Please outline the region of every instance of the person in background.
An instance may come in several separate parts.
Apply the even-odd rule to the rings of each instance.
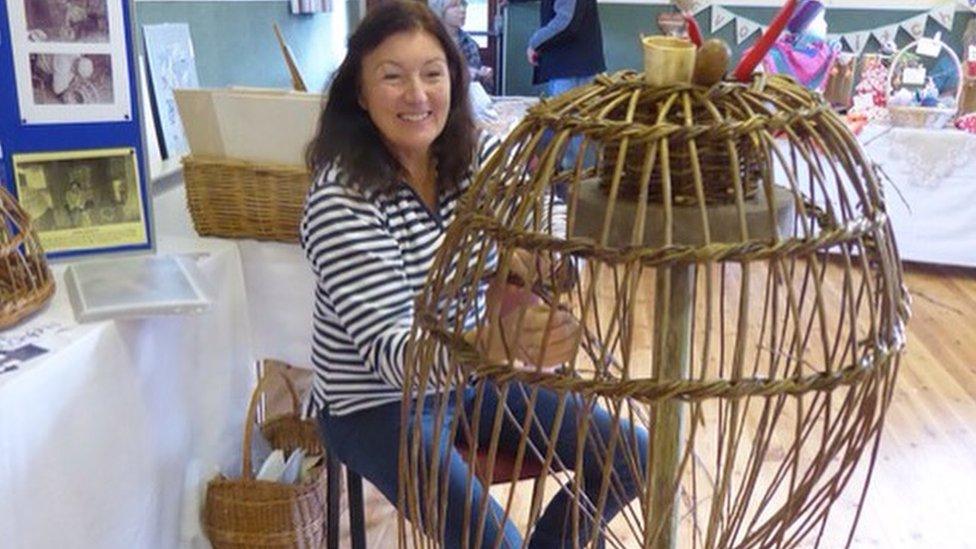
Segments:
[[[526,52],[528,61],[533,67],[533,85],[544,85],[546,95],[553,97],[590,82],[595,75],[606,70],[601,27],[596,0],[540,0],[540,27],[531,35]],[[576,164],[582,141],[581,136],[575,136],[567,143],[556,170],[566,170]],[[559,183],[555,189],[556,195],[563,198],[567,195],[566,183]],[[584,161],[590,166],[594,161],[591,154]],[[553,136],[548,132],[544,138],[547,142]]]
[[[440,18],[457,45],[466,62],[471,80],[480,82],[490,89],[492,80],[493,72],[491,68],[482,64],[478,43],[463,29],[466,19],[467,0],[429,0],[428,4],[432,11]]]
[[[330,84],[316,134],[306,150],[306,162],[313,179],[301,221],[300,241],[316,280],[311,356],[316,372],[311,401],[326,445],[337,459],[377,487],[391,503],[398,502],[401,411],[416,301],[474,172],[491,151],[492,142],[478,137],[470,108],[465,65],[447,30],[427,6],[416,1],[392,1],[369,13],[348,39],[347,53]],[[523,396],[528,387],[517,383],[503,398],[497,386],[489,384],[479,410],[474,385],[452,389],[451,416],[482,417],[479,445],[487,445],[495,412],[503,405],[513,414],[499,447],[513,452],[519,441],[518,426],[534,413],[536,445],[556,426],[561,399],[566,403],[557,435],[557,454],[568,468],[582,471],[580,488],[592,502],[600,496],[600,482],[605,463],[593,449],[616,429],[638,448],[648,447],[647,431],[615,418],[602,408],[591,410],[579,399],[540,389],[533,412],[528,411]],[[508,360],[504,339],[515,354],[515,367],[552,370],[576,355],[581,328],[570,312],[527,301],[514,304],[497,323],[484,320],[486,311],[503,305],[505,283],[496,279],[472,281],[473,306],[458,319],[466,340],[489,361]],[[436,395],[418,395],[405,404],[421,410],[421,419],[409,412],[408,429],[420,422],[422,450],[429,459],[443,460],[442,484],[447,500],[443,537],[446,548],[463,547],[476,536],[473,520],[465,530],[466,512],[476,517],[487,488],[469,474],[469,467],[450,439],[452,418],[437,422]],[[573,524],[572,496],[563,491],[554,496],[534,526],[530,547],[573,547],[596,526],[588,517]],[[636,496],[645,471],[633,469],[620,451],[610,465],[621,489],[608,498],[602,519],[608,521]],[[492,498],[488,520],[480,537],[481,547],[523,547],[520,531]],[[542,265],[527,250],[518,250],[509,267],[523,281],[539,280]],[[497,272],[499,254],[488,240],[472,242],[471,261],[478,261],[485,246],[485,272]],[[442,373],[451,369],[448,353],[435,353],[431,370]],[[552,215],[552,232],[565,234],[565,204]],[[588,440],[578,441],[578,420],[589,416]],[[588,450],[577,456],[577,442]]]
[[[533,85],[545,85],[547,95],[556,96],[578,86],[589,83],[595,75],[606,70],[601,27],[596,0],[540,0],[540,27],[530,37],[526,53],[528,61],[533,67]]]

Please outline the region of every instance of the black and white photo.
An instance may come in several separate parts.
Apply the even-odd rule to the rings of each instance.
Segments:
[[[143,234],[143,205],[139,189],[136,167],[136,159],[132,149],[113,149],[100,151],[84,151],[23,155],[15,155],[15,182],[19,201],[32,219],[43,244],[48,252],[97,244],[114,245],[125,244],[117,240],[136,238]]]
[[[33,42],[101,43],[109,42],[108,0],[13,0],[24,2],[24,10],[26,18],[28,39]]]
[[[66,54],[30,54],[30,63],[34,104],[46,105],[57,104],[112,104],[114,100],[113,79],[111,57],[106,54],[90,54],[86,55]]]
[[[8,12],[13,60],[13,79],[15,83],[21,125],[103,122],[124,122],[132,118],[131,91],[123,5],[124,0],[5,0]]]

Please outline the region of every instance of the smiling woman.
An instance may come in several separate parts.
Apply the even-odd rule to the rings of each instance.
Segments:
[[[394,4],[372,12],[349,39],[347,54],[328,87],[329,98],[321,115],[317,134],[308,147],[306,158],[311,174],[321,174],[326,167],[338,168],[354,177],[357,184],[374,190],[391,189],[405,176],[412,179],[431,171],[429,166],[416,162],[422,150],[436,166],[436,182],[444,189],[453,189],[469,170],[476,143],[475,128],[467,92],[466,70],[453,41],[436,17],[423,5],[404,5]],[[408,136],[414,126],[407,124],[413,116],[424,110],[431,111],[436,124],[418,136]]]
[[[430,153],[431,146],[445,128],[451,94],[448,66],[444,50],[432,35],[419,31],[394,34],[363,58],[362,86],[359,95],[359,103],[377,129],[388,150],[404,170],[405,174],[428,206],[433,206],[436,192]]]
[[[473,385],[416,391],[417,396],[404,402],[404,388],[417,380],[405,374],[414,346],[415,305],[438,251],[450,240],[446,228],[454,220],[462,194],[472,185],[472,174],[492,149],[491,142],[477,138],[468,100],[467,69],[449,33],[426,5],[413,1],[393,1],[369,13],[350,38],[347,55],[334,77],[315,137],[307,149],[307,162],[314,177],[301,226],[301,242],[316,278],[312,357],[317,372],[312,398],[327,449],[350,469],[370,481],[392,502],[397,502],[400,480],[421,472],[400,468],[401,452],[420,453],[443,464],[439,493],[414,496],[448,499],[444,513],[417,515],[415,507],[400,510],[420,528],[445,541],[444,546],[522,547],[521,534],[480,482],[469,483],[470,469],[452,442],[452,433],[434,422],[431,403],[437,395],[452,395],[451,418],[490,418],[509,404],[495,397],[477,398]],[[450,252],[458,256],[457,264],[476,263],[492,275],[466,282],[463,289],[476,305],[454,317],[463,338],[497,360],[512,355],[523,367],[548,369],[568,362],[576,353],[581,328],[567,311],[527,298],[502,303],[508,291],[499,269],[531,288],[547,263],[518,249],[503,250],[485,240]],[[533,528],[532,542],[551,548],[593,530],[591,523],[568,525],[567,498],[554,498]],[[536,422],[544,426],[563,425],[559,438],[574,452],[561,458],[573,463],[578,436],[572,418],[583,404],[574,400],[563,404],[554,392],[541,392],[538,397],[551,413],[536,412]],[[633,496],[636,478],[627,464],[617,463],[621,488],[607,505],[607,520]],[[616,420],[602,409],[591,413],[593,438],[606,441]],[[429,362],[434,372],[449,372],[451,357],[444,346]],[[586,477],[597,477],[604,465],[585,453],[581,466]],[[566,206],[552,196],[553,228],[564,226]],[[401,425],[424,432],[401,449]],[[493,519],[476,529],[482,501],[489,501]],[[513,415],[512,429],[526,423],[528,416],[524,410]],[[647,432],[626,427],[644,446]],[[514,455],[517,445],[507,440],[499,450]],[[493,320],[479,324],[491,310]]]

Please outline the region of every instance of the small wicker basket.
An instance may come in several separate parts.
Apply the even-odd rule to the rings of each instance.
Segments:
[[[955,116],[956,109],[932,107],[906,106],[890,106],[888,109],[892,125],[901,127],[938,129],[947,126]]]
[[[270,377],[264,376],[252,395],[245,420],[242,477],[233,479],[220,476],[212,480],[208,484],[203,516],[204,528],[214,549],[286,548],[320,548],[324,541],[326,501],[325,488],[326,477],[321,467],[314,470],[311,479],[299,484],[287,484],[253,479],[250,450],[252,433],[258,401]],[[311,455],[322,455],[322,448],[312,420],[301,420],[297,394],[289,379],[282,375],[293,398],[293,412],[267,421],[260,426],[273,447],[288,452],[300,447]]]
[[[183,158],[183,171],[188,206],[195,229],[199,235],[229,238],[246,238],[298,243],[300,221],[306,196],[311,183],[311,177],[305,168],[298,166],[268,165],[224,158],[195,157],[191,155]]]
[[[918,49],[921,40],[913,41],[900,50],[894,57],[890,66],[886,84],[886,95],[889,101],[888,109],[892,126],[939,129],[945,127],[950,123],[957,113],[962,91],[962,67],[958,55],[948,46],[937,37],[941,46],[941,50],[947,53],[953,62],[960,84],[957,85],[953,107],[894,106],[889,104],[894,90],[894,81],[897,75],[897,71],[902,68],[901,61],[911,52]]]
[[[9,328],[41,308],[52,296],[55,288],[54,281],[43,251],[29,215],[20,206],[0,183],[0,329]]]

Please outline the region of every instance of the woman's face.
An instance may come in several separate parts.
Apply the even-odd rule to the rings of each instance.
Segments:
[[[445,25],[451,28],[459,29],[464,26],[466,18],[466,6],[467,4],[465,0],[453,0],[445,9],[443,18]]]
[[[359,102],[396,156],[427,154],[431,145],[445,127],[449,110],[451,89],[449,69],[445,52],[436,38],[424,31],[413,31],[391,35],[375,49],[363,58],[361,90]]]

